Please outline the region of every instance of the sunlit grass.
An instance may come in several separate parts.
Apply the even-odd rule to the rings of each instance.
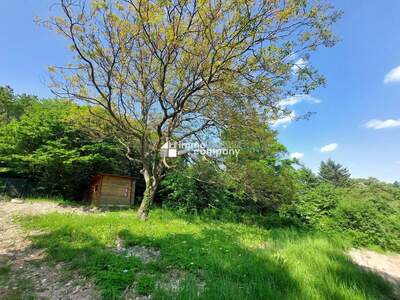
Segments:
[[[391,296],[391,289],[383,280],[373,274],[364,272],[352,264],[344,254],[347,244],[346,240],[336,237],[307,232],[302,232],[292,228],[266,229],[256,226],[180,217],[169,211],[163,210],[154,210],[148,221],[143,222],[136,219],[134,211],[112,212],[86,215],[60,214],[25,217],[20,220],[26,228],[44,230],[44,234],[33,238],[35,246],[46,249],[50,261],[65,261],[70,269],[76,270],[95,282],[106,299],[118,299],[125,289],[134,282],[138,292],[142,294],[152,294],[155,299],[191,299],[195,298],[208,299],[380,299]],[[160,249],[161,255],[156,261],[145,264],[135,257],[127,257],[113,253],[109,247],[115,247],[118,236],[128,245],[140,245],[154,247]],[[186,278],[177,291],[164,290],[156,285],[157,280],[168,275],[171,270],[179,270],[186,274]],[[205,284],[205,288],[199,288],[199,281]]]

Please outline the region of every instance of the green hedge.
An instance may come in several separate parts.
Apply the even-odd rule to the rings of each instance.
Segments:
[[[375,245],[388,250],[400,251],[400,204],[399,197],[400,189],[392,185],[381,183],[375,183],[372,185],[362,185],[354,184],[347,188],[337,188],[328,184],[320,184],[314,188],[305,189],[294,202],[289,205],[283,206],[280,211],[281,216],[291,220],[296,226],[316,229],[321,231],[345,233],[349,235],[356,246],[364,246]]]

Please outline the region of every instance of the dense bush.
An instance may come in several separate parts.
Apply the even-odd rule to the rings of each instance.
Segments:
[[[20,117],[0,126],[0,175],[4,177],[26,178],[35,186],[33,194],[61,195],[67,198],[79,199],[83,197],[90,177],[99,172],[125,172],[130,170],[117,143],[108,137],[97,137],[91,134],[90,123],[87,124],[87,128],[82,127],[82,119],[89,118],[88,108],[75,105],[68,102],[47,100],[34,102]]]
[[[241,126],[237,128],[223,131],[221,139],[224,146],[228,148],[233,148],[240,149],[239,153],[236,157],[232,156],[225,158],[224,162],[226,175],[229,181],[229,185],[236,195],[241,199],[246,212],[252,212],[258,214],[264,214],[276,211],[281,205],[292,201],[295,193],[295,181],[293,177],[294,172],[292,160],[287,159],[287,151],[284,145],[279,143],[276,132],[263,124],[257,119],[251,119],[246,122],[246,126]]]
[[[378,197],[375,199],[361,199],[347,198],[343,199],[338,207],[334,212],[334,221],[332,225],[336,230],[341,231],[343,230],[351,234],[356,245],[360,246],[373,245],[378,245],[385,249],[400,251],[400,220],[398,216],[400,215],[400,210],[386,209],[382,210],[383,201]]]
[[[229,185],[237,198],[242,199],[242,202],[245,207],[244,211],[260,214],[266,214],[276,211],[282,204],[289,202],[293,199],[295,191],[294,183],[291,176],[292,168],[290,165],[276,165],[264,160],[257,161],[248,161],[227,170],[227,175],[229,179]]]
[[[205,161],[201,161],[188,165],[183,164],[176,170],[170,172],[162,182],[159,193],[159,198],[163,198],[163,206],[191,213],[198,213],[207,211],[212,214],[211,210],[216,210],[220,213],[225,212],[235,213],[239,208],[234,206],[238,204],[239,198],[229,191],[224,178],[224,174],[215,168],[212,163]]]
[[[338,206],[340,196],[337,190],[333,185],[326,183],[321,183],[315,187],[301,192],[297,199],[290,204],[282,207],[280,211],[281,215],[292,220],[297,225],[307,227],[311,227],[318,226],[323,219],[327,217],[331,217],[335,208]]]
[[[233,178],[225,171],[216,170],[212,163],[204,162],[200,162],[169,173],[162,182],[158,198],[162,198],[164,206],[192,213],[196,213],[211,214],[216,216],[240,219],[239,215],[246,214],[265,214],[273,212],[287,199],[291,199],[293,195],[293,186],[291,182],[287,182],[287,177],[272,171],[269,167],[261,163],[248,165],[248,169],[243,168],[241,177]],[[255,189],[251,189],[245,184],[251,184],[258,187]],[[250,194],[246,189],[252,190]]]
[[[234,130],[224,131],[221,136],[221,146],[228,149],[240,149],[238,155],[219,157],[216,163],[211,160],[204,160],[199,157],[186,163],[182,163],[179,169],[168,174],[162,183],[162,191],[164,199],[164,205],[181,209],[191,212],[207,212],[208,214],[237,216],[241,214],[267,214],[275,211],[283,204],[291,201],[295,193],[295,180],[293,176],[294,170],[292,166],[293,161],[286,159],[286,148],[277,141],[276,132],[254,120],[254,124],[249,124],[245,127],[240,126]]]
[[[379,245],[381,248],[400,251],[400,200],[399,202],[400,189],[392,185],[369,180],[353,180],[350,187],[340,188],[322,182],[315,187],[303,189],[298,198],[289,205],[282,207],[280,211],[280,215],[290,220],[296,225],[307,228],[311,228],[328,232],[336,231],[334,232],[347,233],[351,238],[356,246]]]

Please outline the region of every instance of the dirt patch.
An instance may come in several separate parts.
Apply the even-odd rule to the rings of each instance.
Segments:
[[[0,205],[1,217],[9,218],[15,215],[35,215],[51,213],[55,212],[62,213],[87,214],[88,213],[97,213],[101,211],[97,208],[93,207],[77,206],[68,205],[42,201],[35,202],[25,201],[18,199],[14,199],[14,202],[10,202],[0,201]]]
[[[200,277],[204,277],[204,273],[199,270],[195,272],[190,272],[190,273],[181,270],[173,269],[167,273],[157,282],[156,287],[162,289],[173,292],[175,292],[179,290],[186,279],[190,276],[192,280],[194,280],[197,290],[198,296],[204,291],[206,283]]]
[[[130,257],[133,256],[138,258],[144,263],[149,263],[149,262],[157,260],[160,255],[160,251],[158,249],[150,247],[142,246],[133,246],[131,247],[123,248],[119,250],[117,250],[117,252],[126,256],[126,257]]]
[[[396,284],[400,284],[400,255],[396,254],[392,255],[382,254],[372,251],[363,249],[353,249],[348,253],[353,262],[365,269],[378,273],[386,279]]]
[[[155,284],[155,289],[159,289],[167,291],[170,293],[174,293],[178,292],[183,285],[185,280],[187,280],[190,276],[190,279],[195,281],[195,283],[197,290],[197,296],[200,296],[203,292],[206,286],[205,282],[200,278],[205,274],[199,270],[196,272],[189,272],[181,270],[175,269],[171,269],[170,271],[161,275],[161,277],[157,277]],[[136,281],[126,289],[123,295],[123,299],[136,300],[142,300],[151,299],[154,297],[150,294],[146,295],[141,295],[137,292],[138,290],[138,282]],[[155,275],[143,272],[136,275],[139,277],[146,277],[155,278]]]
[[[348,252],[349,256],[354,263],[358,265],[365,270],[374,272],[378,274],[393,284],[396,288],[396,294],[400,296],[400,254],[393,254],[391,255],[378,253],[376,252],[364,249],[353,249]]]
[[[160,250],[156,248],[152,247],[141,246],[137,245],[133,246],[125,246],[125,244],[123,240],[119,238],[118,238],[116,242],[116,248],[112,249],[113,252],[120,255],[124,255],[126,257],[131,257],[133,256],[138,258],[144,263],[148,263],[154,261],[158,259],[160,255]]]
[[[159,281],[156,283],[157,288],[175,292],[178,291],[181,286],[183,281],[185,280],[186,274],[184,271],[176,270],[172,270],[163,276],[163,278]]]
[[[41,234],[39,231],[26,232],[18,225],[12,222],[13,215],[30,215],[43,214],[52,212],[67,213],[88,213],[84,208],[72,207],[63,207],[55,203],[43,202],[13,202],[0,202],[0,264],[4,267],[10,268],[10,275],[1,284],[0,291],[0,295],[14,295],[19,288],[22,281],[28,283],[32,293],[39,299],[99,299],[98,293],[91,283],[77,275],[71,277],[74,279],[66,280],[60,264],[55,267],[44,263],[45,255],[43,251],[38,249],[33,248],[29,238],[34,235]]]
[[[123,294],[123,295],[122,299],[127,300],[148,300],[152,299],[152,296],[150,295],[138,295],[134,287],[133,286],[128,288],[127,288]]]

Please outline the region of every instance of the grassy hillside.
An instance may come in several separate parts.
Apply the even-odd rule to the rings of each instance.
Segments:
[[[365,273],[351,263],[343,253],[349,245],[343,237],[303,232],[296,229],[270,229],[234,223],[207,221],[196,218],[179,217],[168,210],[155,210],[148,221],[144,222],[136,220],[133,211],[114,212],[81,215],[71,214],[54,214],[26,217],[19,219],[26,228],[43,230],[43,234],[34,237],[34,245],[47,251],[51,262],[66,262],[67,268],[78,271],[96,283],[105,299],[116,299],[124,295],[152,295],[154,299],[369,299],[379,299],[390,297],[391,288],[377,276],[371,273]],[[141,250],[144,259],[129,255],[129,249]],[[125,251],[117,251],[122,242]]]

